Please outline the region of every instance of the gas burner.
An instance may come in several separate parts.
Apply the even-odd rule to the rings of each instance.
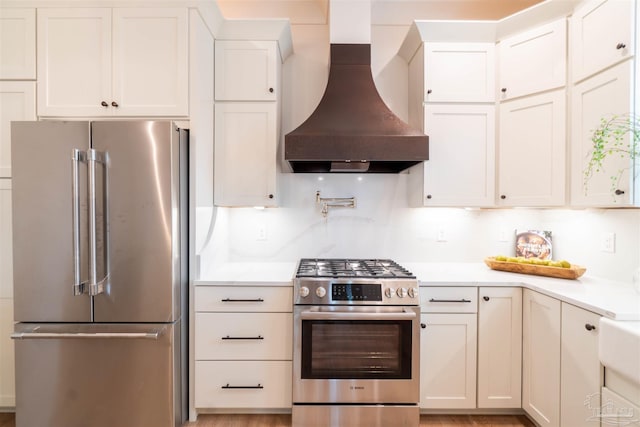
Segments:
[[[413,274],[393,261],[388,259],[307,259],[301,259],[297,270],[296,277],[300,278],[304,277],[343,278],[355,277],[364,278],[401,278],[416,279]]]

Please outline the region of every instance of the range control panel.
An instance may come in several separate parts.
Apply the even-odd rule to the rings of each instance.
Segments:
[[[419,305],[419,297],[418,284],[416,280],[390,280],[374,281],[368,280],[310,279],[294,281],[295,305]]]

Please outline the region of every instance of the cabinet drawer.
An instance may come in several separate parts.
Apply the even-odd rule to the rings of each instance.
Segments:
[[[264,287],[224,286],[206,287],[200,286],[195,288],[195,311],[236,312],[292,312],[292,287]]]
[[[293,323],[292,314],[288,313],[196,313],[195,322],[195,360],[292,360],[292,333]]]
[[[477,312],[477,287],[423,287],[420,289],[421,297],[421,311],[429,313],[473,313]]]
[[[233,361],[196,361],[195,368],[195,408],[291,408],[291,402],[292,364],[288,361],[239,362]]]

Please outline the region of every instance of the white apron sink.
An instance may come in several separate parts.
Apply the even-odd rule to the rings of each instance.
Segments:
[[[600,318],[599,347],[599,359],[606,369],[615,371],[636,385],[640,385],[640,321],[616,321],[605,318]]]

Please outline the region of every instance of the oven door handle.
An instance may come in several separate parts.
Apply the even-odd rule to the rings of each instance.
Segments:
[[[402,309],[401,311],[393,312],[364,312],[342,311],[327,311],[311,310],[300,312],[301,319],[306,320],[411,320],[416,318],[417,316],[415,312]]]

